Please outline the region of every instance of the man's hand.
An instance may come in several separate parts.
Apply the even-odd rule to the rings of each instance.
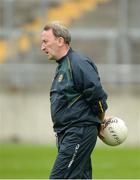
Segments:
[[[104,118],[104,119],[101,124],[100,126],[98,135],[101,140],[105,139],[104,138],[104,134],[103,131],[106,126],[106,122],[112,119],[112,116],[108,117]]]
[[[103,130],[105,126],[105,124],[103,123],[101,123],[98,135],[101,140],[105,139],[104,138]]]

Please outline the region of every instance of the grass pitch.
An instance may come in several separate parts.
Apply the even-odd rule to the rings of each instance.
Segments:
[[[56,147],[53,147],[41,145],[32,145],[0,144],[0,180],[5,178],[10,179],[16,179],[16,178],[20,179],[24,178],[28,179],[30,178],[35,179],[48,178],[56,156],[57,152]],[[95,179],[121,179],[119,178],[129,179],[140,178],[140,148],[124,147],[110,147],[105,145],[101,147],[97,147],[92,155],[93,167],[94,172],[93,173]]]

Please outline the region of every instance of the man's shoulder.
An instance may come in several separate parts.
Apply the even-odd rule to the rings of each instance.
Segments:
[[[77,58],[81,59],[81,60],[86,58],[85,54],[82,53],[74,50],[72,48],[69,55],[71,58]]]
[[[78,66],[78,68],[81,64],[81,66],[85,66],[86,68],[87,64],[89,67],[89,65],[93,67],[97,70],[97,68],[93,60],[93,59],[90,58],[84,54],[83,53],[72,50],[71,51],[69,54],[69,58],[70,60],[72,65],[74,66]]]
[[[69,54],[69,58],[72,62],[73,63],[77,64],[82,63],[87,63],[85,62],[92,63],[94,64],[94,62],[87,56],[83,53],[76,51],[72,49],[70,53]]]

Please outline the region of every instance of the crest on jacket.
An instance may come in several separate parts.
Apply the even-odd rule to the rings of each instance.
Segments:
[[[62,81],[64,77],[63,74],[60,74],[58,78],[58,82],[61,82]]]

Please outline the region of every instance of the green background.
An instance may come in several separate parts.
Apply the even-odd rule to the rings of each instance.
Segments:
[[[57,153],[57,150],[55,146],[36,145],[10,144],[0,144],[0,178],[14,178],[12,179],[20,178],[18,179],[24,178],[28,179],[29,178],[43,178],[47,179],[49,177],[50,171],[52,167]],[[122,147],[120,146],[116,147],[112,147],[106,145],[102,146],[97,146],[93,153],[92,152],[93,170],[94,178],[98,179],[116,179],[123,178],[128,179],[140,178],[140,147]]]

